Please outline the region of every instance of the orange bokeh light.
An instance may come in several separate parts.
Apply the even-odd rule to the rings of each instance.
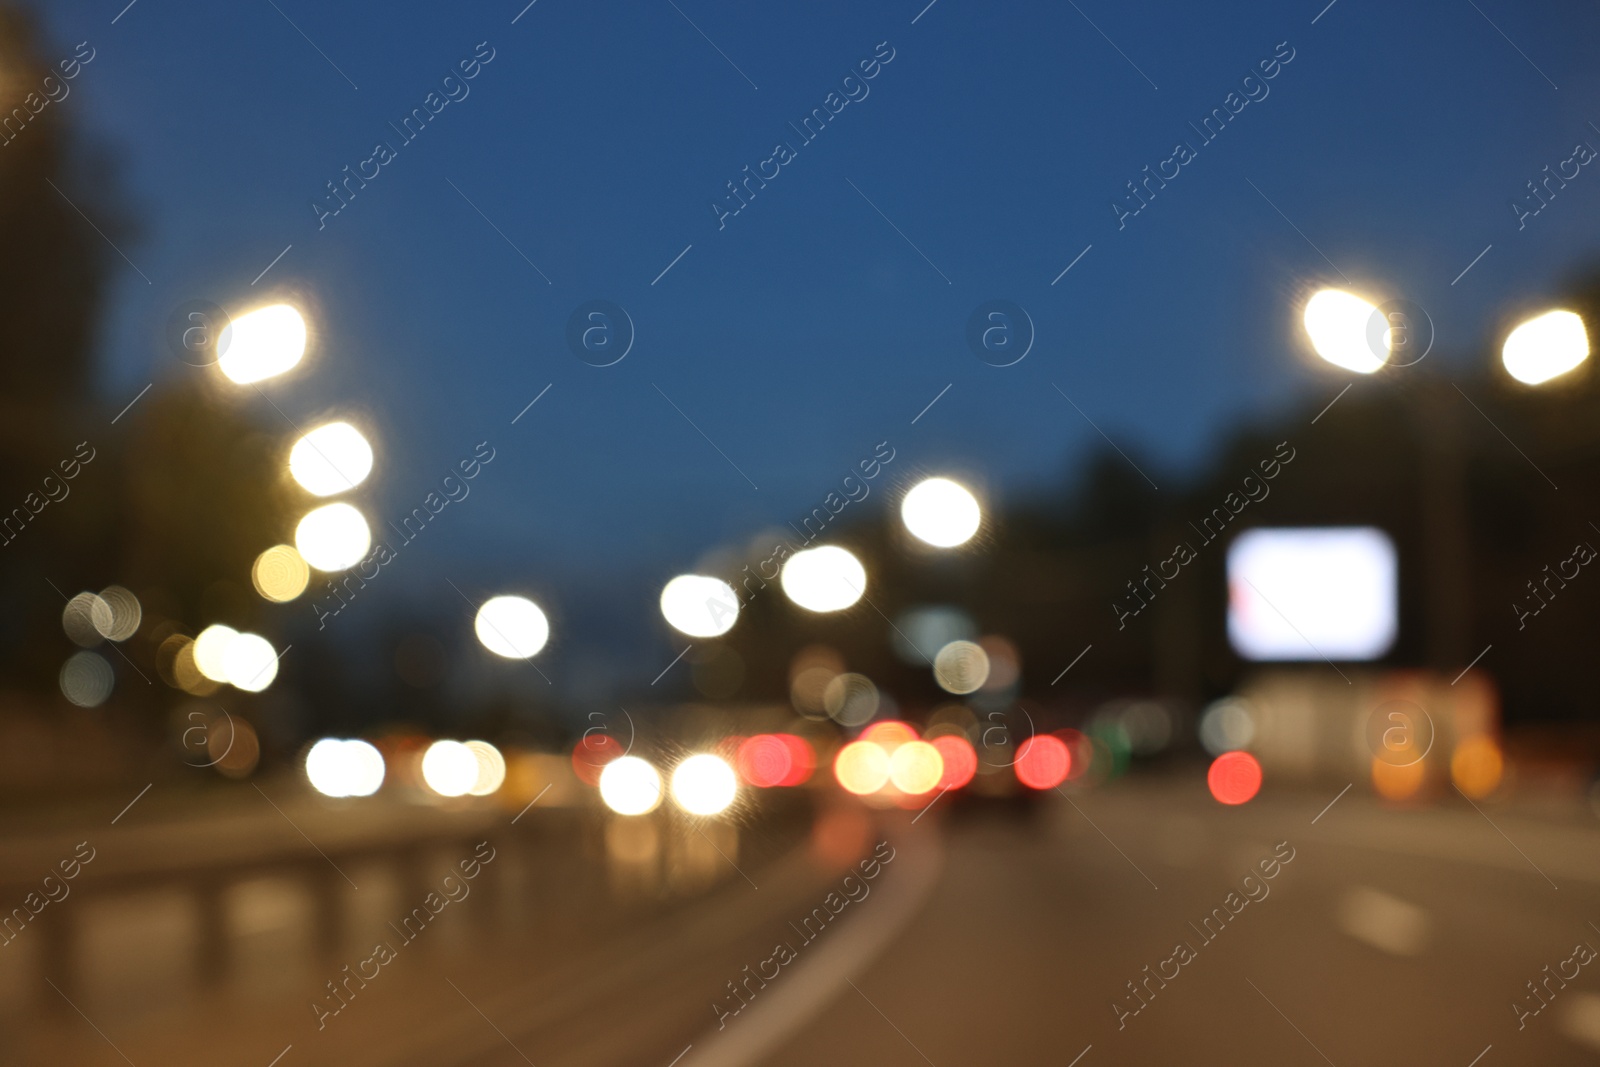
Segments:
[[[1207,785],[1214,798],[1223,804],[1232,805],[1244,804],[1256,796],[1262,783],[1262,769],[1255,757],[1244,751],[1226,752],[1213,761],[1207,773]]]
[[[834,760],[834,774],[841,787],[850,793],[861,796],[877,792],[889,781],[890,757],[881,746],[870,741],[858,740],[842,747]]]
[[[886,720],[869,725],[861,734],[859,740],[877,744],[887,751],[893,751],[897,746],[917,740],[918,735],[915,729],[907,723],[895,720]]]
[[[1490,737],[1478,735],[1463,739],[1456,747],[1450,763],[1452,779],[1458,788],[1470,798],[1479,799],[1493,793],[1500,784],[1504,770],[1504,761],[1498,745]]]
[[[955,735],[943,735],[929,742],[938,750],[943,762],[943,773],[938,785],[941,790],[960,789],[971,781],[977,771],[977,758],[974,748],[964,737]]]
[[[1014,769],[1018,780],[1023,785],[1036,790],[1050,789],[1060,785],[1068,776],[1071,766],[1071,754],[1065,743],[1058,738],[1050,735],[1037,735],[1026,740],[1019,746]]]

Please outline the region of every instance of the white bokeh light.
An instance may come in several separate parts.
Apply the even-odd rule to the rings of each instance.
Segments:
[[[781,576],[782,589],[792,602],[810,611],[821,613],[843,610],[855,604],[864,594],[866,586],[866,572],[858,559],[845,549],[834,546],[823,546],[798,552],[786,561]]]
[[[223,624],[213,624],[203,629],[194,642],[193,655],[195,666],[204,677],[215,682],[228,682],[226,659],[227,651],[232,642],[239,637],[239,632]]]
[[[301,487],[316,496],[327,496],[353,489],[367,478],[373,466],[373,452],[367,440],[357,429],[346,422],[339,421],[323,425],[306,433],[294,444],[289,457],[290,474]]]
[[[548,621],[542,610],[529,599],[518,596],[504,595],[491,598],[480,607],[475,618],[475,634],[486,649],[504,658],[527,659],[538,653],[547,643],[549,635]]]
[[[1583,320],[1575,313],[1563,310],[1553,310],[1520,324],[1507,338],[1502,349],[1502,361],[1508,373],[1523,384],[1537,385],[1566,373],[1584,362],[1591,352]]]
[[[671,791],[674,802],[691,814],[706,816],[719,814],[732,804],[737,794],[737,777],[733,769],[725,760],[710,754],[700,754],[688,758],[678,765],[672,774]]]
[[[259,309],[233,320],[222,332],[217,345],[219,366],[224,374],[236,384],[249,384],[267,379],[290,369],[300,362],[305,350],[307,335],[306,325],[300,313],[292,306],[281,304]]]
[[[599,779],[599,789],[602,800],[612,811],[624,815],[641,815],[653,810],[659,805],[662,793],[662,783],[659,773],[645,760],[632,756],[622,756],[607,763],[601,772]]]
[[[458,797],[469,793],[478,782],[481,771],[479,759],[472,749],[460,742],[442,739],[431,744],[424,754],[421,766],[424,781],[431,790],[443,797]]]
[[[385,778],[385,763],[378,749],[366,741],[325,738],[313,745],[306,758],[305,771],[313,787],[319,792],[330,797],[369,796],[376,792]]]
[[[957,482],[941,477],[925,479],[908,492],[901,505],[901,516],[908,530],[921,541],[936,547],[955,547],[971,539],[981,525],[982,515],[978,501],[971,492]]]
[[[260,635],[249,633],[237,633],[227,644],[222,653],[221,666],[225,681],[237,688],[251,692],[260,692],[269,686],[278,673],[277,654],[269,641]]]
[[[1385,365],[1386,361],[1374,352],[1368,337],[1368,326],[1378,309],[1369,302],[1343,290],[1325,289],[1315,294],[1306,304],[1303,317],[1304,327],[1317,353],[1328,362],[1345,369],[1364,374],[1373,373]],[[1382,333],[1386,357],[1392,341],[1389,331]]]
[[[504,757],[495,746],[487,742],[476,740],[468,740],[465,745],[474,755],[478,762],[478,776],[469,792],[476,797],[490,795],[499,790],[506,778],[506,763]]]
[[[717,578],[698,575],[681,575],[668,582],[660,595],[660,609],[668,624],[687,636],[704,638],[719,636],[729,631],[737,620],[739,609],[737,594],[729,584]]]
[[[295,548],[309,565],[321,571],[330,572],[345,570],[363,559],[371,544],[370,528],[360,511],[347,503],[333,503],[315,509],[302,518],[296,529]]]

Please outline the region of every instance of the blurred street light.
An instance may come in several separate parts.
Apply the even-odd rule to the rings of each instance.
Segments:
[[[732,767],[720,757],[708,753],[688,757],[673,772],[671,783],[672,797],[679,806],[691,814],[706,816],[719,814],[732,804],[737,794],[737,777]]]
[[[297,551],[311,566],[326,572],[342,571],[365,557],[371,542],[370,530],[365,519],[357,509],[347,503],[336,503],[322,506],[308,513],[297,525],[295,539]]]
[[[547,643],[549,632],[548,620],[540,608],[525,597],[506,595],[491,598],[480,607],[475,618],[475,631],[479,640],[487,650],[501,657],[513,659],[528,659],[538,653]]]
[[[310,431],[301,437],[292,448],[289,459],[290,473],[300,486],[316,496],[327,496],[353,489],[367,478],[373,465],[373,452],[366,438],[347,422],[339,421],[326,424]]]
[[[659,804],[662,792],[662,783],[659,773],[645,760],[632,756],[622,756],[606,764],[599,777],[599,787],[602,800],[614,812],[624,815],[642,815],[655,809]]]
[[[262,308],[235,319],[223,330],[218,342],[218,363],[223,373],[236,384],[251,384],[281,374],[298,364],[304,354],[307,332],[304,320],[296,309],[285,303]]]
[[[1520,382],[1531,385],[1538,385],[1564,374],[1580,365],[1590,355],[1590,347],[1583,321],[1576,313],[1563,310],[1553,310],[1523,322],[1508,335],[1502,349],[1502,361],[1508,373]]]
[[[366,741],[325,738],[313,745],[306,758],[305,771],[310,782],[317,791],[328,797],[369,796],[377,791],[385,778],[385,763],[379,750]]]
[[[268,687],[277,675],[277,654],[268,640],[254,633],[238,633],[226,644],[221,657],[221,666],[227,682],[237,688],[250,692],[259,692]]]
[[[1303,317],[1304,327],[1315,350],[1327,362],[1358,373],[1370,374],[1384,367],[1386,360],[1374,352],[1368,337],[1368,326],[1378,309],[1367,301],[1342,290],[1325,289],[1316,293],[1306,304]],[[1393,343],[1388,329],[1382,333],[1385,357]]]
[[[446,797],[459,797],[471,791],[478,782],[481,772],[479,759],[472,749],[458,741],[442,740],[432,743],[423,755],[421,770],[425,784],[436,794]]]
[[[292,601],[303,593],[309,581],[309,567],[296,549],[288,545],[277,545],[263,551],[257,558],[252,567],[252,581],[258,593],[264,598],[277,603]]]
[[[660,595],[660,609],[668,624],[687,636],[703,638],[719,636],[729,631],[737,620],[739,608],[737,595],[729,584],[717,578],[698,575],[681,575],[668,582]]]
[[[802,551],[790,557],[784,565],[781,576],[782,589],[792,602],[805,609],[820,613],[838,611],[853,606],[864,594],[867,576],[859,559],[845,549],[834,546],[824,546]]]
[[[212,624],[200,632],[193,645],[194,664],[202,676],[214,682],[225,682],[229,680],[226,665],[227,648],[239,637],[239,632],[223,624]]]
[[[977,531],[981,523],[981,508],[972,493],[959,483],[940,477],[925,479],[910,490],[902,502],[901,515],[908,530],[921,541],[936,547],[946,548],[958,546],[969,540]]]

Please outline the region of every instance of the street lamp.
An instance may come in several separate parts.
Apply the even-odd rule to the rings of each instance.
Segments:
[[[978,530],[982,517],[980,505],[971,492],[957,482],[941,477],[925,479],[910,490],[902,502],[901,515],[906,527],[915,537],[929,545],[942,548],[956,547],[968,541]]]
[[[1362,374],[1374,373],[1385,365],[1386,359],[1378,355],[1369,341],[1369,326],[1378,309],[1366,300],[1342,290],[1325,289],[1316,293],[1306,304],[1303,316],[1304,327],[1318,355],[1331,364]],[[1385,357],[1393,345],[1389,331],[1386,327],[1381,334]]]
[[[1583,321],[1577,314],[1564,310],[1552,310],[1523,322],[1508,335],[1502,349],[1502,361],[1508,373],[1517,380],[1529,385],[1538,385],[1564,374],[1580,365],[1590,355],[1590,347]]]
[[[228,378],[238,384],[252,384],[285,372],[299,363],[306,347],[307,331],[304,320],[294,306],[279,304],[258,309],[230,322],[223,330],[217,345],[219,367]]]

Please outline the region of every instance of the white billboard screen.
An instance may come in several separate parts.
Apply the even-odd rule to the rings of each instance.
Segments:
[[[1229,590],[1228,631],[1231,644],[1242,657],[1255,661],[1370,660],[1382,657],[1395,642],[1398,622],[1397,558],[1394,544],[1385,532],[1375,527],[1337,527],[1329,528],[1259,528],[1241,534],[1229,547],[1227,561]]]

